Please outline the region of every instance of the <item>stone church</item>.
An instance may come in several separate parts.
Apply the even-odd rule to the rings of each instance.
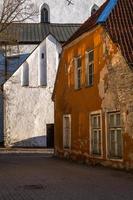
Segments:
[[[14,38],[17,38],[20,50],[19,55],[13,55],[6,58],[7,62],[6,71],[8,78],[3,80],[1,84],[2,88],[1,101],[4,101],[4,106],[1,106],[1,113],[0,115],[1,119],[0,142],[4,142],[5,147],[21,146],[22,147],[54,147],[54,106],[51,97],[53,89],[57,70],[63,43],[64,43],[73,35],[83,22],[87,19],[89,15],[93,14],[100,4],[104,2],[104,0],[73,0],[69,1],[65,0],[57,0],[53,1],[49,0],[37,0],[39,1],[32,0],[39,11],[39,19],[35,19],[26,23],[16,24],[12,24],[8,29],[8,35],[14,33]],[[0,62],[0,71],[4,70],[2,62]]]

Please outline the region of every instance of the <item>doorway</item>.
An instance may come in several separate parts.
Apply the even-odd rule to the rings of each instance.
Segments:
[[[47,148],[54,148],[54,124],[48,124],[46,125],[47,127]]]

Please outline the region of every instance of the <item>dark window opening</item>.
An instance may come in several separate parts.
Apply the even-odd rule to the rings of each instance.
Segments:
[[[44,53],[42,53],[42,59],[44,59]]]

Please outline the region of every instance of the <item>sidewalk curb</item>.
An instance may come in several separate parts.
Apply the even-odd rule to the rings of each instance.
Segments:
[[[0,154],[52,154],[50,155],[54,154],[54,149],[35,149],[31,148],[33,149],[19,148],[0,148]]]

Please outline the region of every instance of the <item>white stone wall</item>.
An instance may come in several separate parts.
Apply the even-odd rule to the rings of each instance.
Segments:
[[[32,0],[32,1],[36,6],[38,11],[41,8],[39,7],[45,3],[48,4],[48,5],[50,9],[50,22],[53,23],[83,23],[90,15],[91,8],[94,4],[94,3],[98,5],[99,6],[104,2],[106,1],[104,0],[72,0],[73,4],[68,6],[68,4],[67,0],[41,0],[35,1],[37,0]],[[34,22],[39,22],[40,17],[35,17]]]
[[[4,121],[5,127],[4,126],[5,136],[5,145],[8,146],[42,146],[46,146],[46,124],[54,123],[54,110],[53,103],[51,99],[56,73],[57,66],[58,62],[58,57],[57,52],[61,50],[61,46],[57,42],[50,34],[30,56],[26,61],[29,65],[29,87],[21,87],[21,75],[22,65],[4,85],[4,109],[5,117]],[[44,50],[44,48],[46,52],[47,74],[47,87],[38,86],[38,81],[39,57],[40,49]]]

